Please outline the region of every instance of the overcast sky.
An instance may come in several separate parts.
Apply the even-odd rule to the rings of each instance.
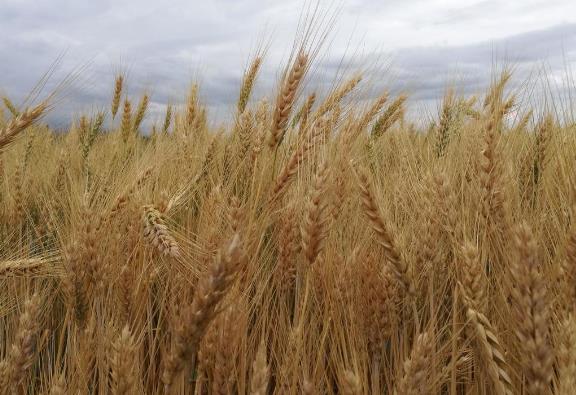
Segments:
[[[130,93],[136,95],[146,88],[152,91],[152,118],[163,110],[163,102],[180,100],[185,94],[190,80],[197,78],[213,116],[227,115],[236,98],[242,71],[259,42],[271,42],[258,88],[259,94],[272,87],[291,48],[304,1],[268,0],[170,0],[0,0],[0,91],[17,100],[22,99],[59,55],[66,51],[60,66],[61,74],[81,65],[89,64],[56,114],[63,123],[63,114],[108,104],[114,72],[120,69],[129,72]],[[567,67],[576,65],[576,0],[342,0],[336,3],[320,2],[323,8],[339,12],[322,57],[318,58],[313,80],[308,84],[329,86],[345,55],[348,70],[379,62],[381,75],[374,76],[375,92],[388,86],[391,90],[409,90],[414,106],[433,102],[441,96],[447,84],[456,83],[464,93],[482,89],[488,81],[494,63],[513,63],[521,76],[545,68],[552,81],[561,82]]]

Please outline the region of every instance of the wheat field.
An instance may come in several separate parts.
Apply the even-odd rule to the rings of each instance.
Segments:
[[[209,122],[200,84],[192,84],[187,98],[168,106],[164,119],[146,126],[150,95],[128,95],[126,74],[111,76],[108,108],[76,116],[66,133],[55,133],[42,120],[58,103],[57,92],[18,108],[5,96],[0,121],[0,394],[535,394],[573,394],[576,387],[576,210],[576,128],[549,105],[532,108],[520,104],[521,88],[512,89],[513,72],[495,73],[492,84],[474,96],[462,96],[449,89],[435,118],[423,127],[405,114],[410,96],[383,91],[369,103],[357,97],[367,81],[354,72],[324,95],[313,93],[314,79],[306,80],[315,59],[314,49],[303,44],[295,49],[268,101],[251,94],[265,56],[256,54],[244,73],[234,113],[226,123]]]

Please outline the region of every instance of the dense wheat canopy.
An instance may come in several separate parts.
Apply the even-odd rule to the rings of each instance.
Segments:
[[[407,115],[411,94],[384,88],[366,101],[375,81],[360,70],[343,70],[343,77],[327,91],[315,88],[314,70],[333,21],[316,15],[305,22],[273,89],[261,97],[253,91],[268,51],[258,50],[245,69],[241,84],[228,94],[238,99],[230,117],[211,122],[201,81],[193,82],[182,99],[168,103],[161,119],[149,118],[153,90],[132,94],[130,75],[122,71],[109,77],[109,104],[75,116],[67,131],[57,133],[44,121],[75,83],[73,74],[52,93],[41,96],[43,81],[22,107],[14,104],[8,93],[3,97],[0,124],[0,394],[572,394],[576,375],[576,128],[569,103],[529,101],[528,85],[516,83],[513,68],[500,67],[484,90],[470,95],[448,88],[435,116],[424,122]]]

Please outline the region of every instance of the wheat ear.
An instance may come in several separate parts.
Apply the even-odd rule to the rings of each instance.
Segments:
[[[530,228],[527,224],[523,223],[516,228],[514,234],[514,243],[516,247],[517,258],[512,265],[512,274],[514,281],[512,296],[517,314],[519,326],[517,331],[517,335],[521,345],[524,350],[522,362],[526,379],[526,392],[533,395],[546,393],[553,375],[553,353],[549,337],[549,323],[551,315],[547,293],[547,288],[537,263],[537,244]]]
[[[266,345],[264,341],[262,341],[259,347],[255,358],[253,363],[252,370],[252,376],[250,388],[250,394],[255,395],[263,395],[267,394],[267,390],[269,382],[270,367],[266,359]]]
[[[466,315],[474,330],[477,347],[478,348],[487,373],[492,381],[495,393],[498,395],[512,395],[512,382],[508,372],[509,368],[505,360],[503,349],[488,318],[481,313],[471,308],[467,308]]]
[[[0,152],[8,145],[13,142],[17,135],[35,122],[45,113],[48,108],[48,103],[44,101],[32,108],[24,111],[7,123],[0,131]]]
[[[184,369],[186,362],[191,360],[194,356],[209,324],[218,313],[217,307],[232,283],[244,259],[244,255],[239,235],[236,234],[224,253],[220,252],[217,256],[207,275],[200,282],[195,292],[191,305],[184,307],[180,315],[175,331],[173,348],[167,357],[162,375],[162,380],[168,392],[176,375]]]
[[[283,137],[290,113],[292,109],[298,89],[303,79],[309,59],[307,54],[300,52],[296,58],[286,78],[283,83],[278,95],[274,112],[272,126],[270,132],[269,144],[270,148],[275,149],[281,141]]]
[[[144,228],[144,236],[153,246],[157,248],[160,253],[166,256],[170,256],[175,258],[179,256],[179,252],[180,250],[177,242],[169,230],[160,212],[152,206],[147,205],[142,208],[144,212],[142,217]]]
[[[117,395],[132,394],[136,393],[136,382],[135,367],[137,363],[136,356],[136,346],[132,335],[128,326],[125,326],[120,334],[112,345],[111,375],[113,384],[112,389],[112,394]]]
[[[397,395],[416,395],[421,393],[421,389],[425,388],[429,388],[429,384],[427,383],[430,358],[433,351],[433,338],[430,333],[424,332],[417,337],[412,348],[409,358],[403,363],[403,374],[397,385]]]
[[[262,56],[256,56],[253,60],[245,74],[242,81],[237,107],[237,114],[239,115],[243,113],[247,105],[251,95],[258,72],[262,63]]]
[[[378,243],[382,246],[386,256],[391,265],[391,267],[396,278],[400,283],[405,291],[410,295],[415,294],[415,287],[412,275],[408,265],[402,258],[396,248],[395,243],[383,219],[373,193],[371,185],[365,170],[352,167],[356,173],[363,211],[368,218],[371,226],[377,237]]]
[[[324,237],[324,229],[326,218],[325,212],[326,206],[323,195],[325,189],[328,170],[327,163],[323,162],[318,168],[317,172],[314,177],[313,188],[307,203],[306,212],[302,229],[302,239],[303,251],[309,265],[314,263],[322,248],[322,241]]]
[[[26,373],[33,365],[36,352],[36,340],[40,327],[39,321],[40,303],[40,298],[37,293],[28,300],[25,303],[23,312],[20,317],[17,336],[13,343],[6,361],[5,369],[1,369],[3,378],[0,381],[8,382],[10,387],[14,390],[22,385],[26,378]],[[6,372],[9,379],[6,381]]]
[[[124,82],[124,75],[120,74],[115,77],[114,91],[111,105],[111,109],[112,119],[114,119],[115,118],[118,111],[121,99]]]

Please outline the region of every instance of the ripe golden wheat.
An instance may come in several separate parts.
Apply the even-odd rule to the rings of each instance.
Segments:
[[[576,375],[576,171],[576,125],[543,108],[524,108],[516,98],[524,92],[510,89],[511,73],[503,72],[481,96],[461,97],[449,89],[436,118],[427,127],[415,123],[405,114],[410,96],[382,91],[370,103],[360,99],[368,81],[356,73],[321,96],[309,74],[317,52],[305,46],[296,49],[269,102],[252,97],[265,54],[259,52],[245,70],[230,123],[220,129],[211,128],[199,84],[193,84],[184,103],[168,103],[165,115],[156,124],[149,114],[150,92],[132,97],[123,73],[112,84],[110,112],[85,113],[64,133],[56,133],[40,121],[53,106],[52,97],[21,110],[5,96],[0,126],[0,394],[207,394],[523,394],[572,394]]]

